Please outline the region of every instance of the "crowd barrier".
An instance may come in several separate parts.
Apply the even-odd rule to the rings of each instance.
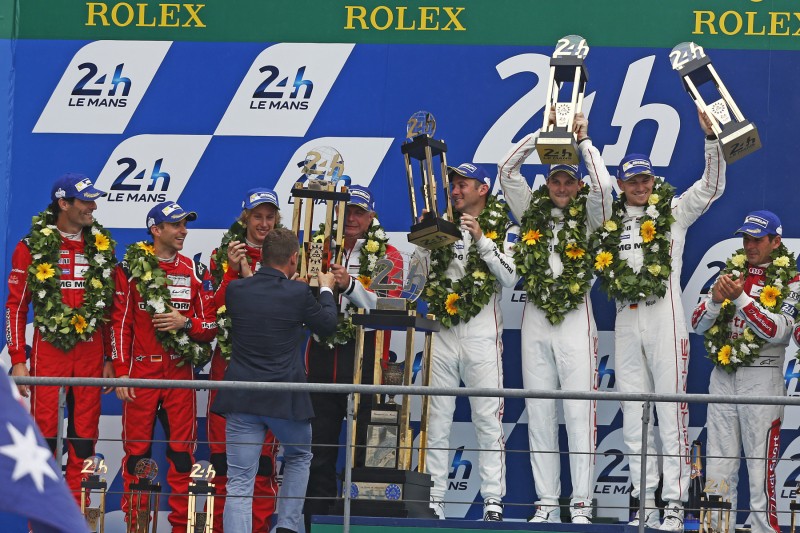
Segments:
[[[346,423],[347,430],[344,477],[344,486],[349,487],[351,483],[352,457],[351,450],[354,404],[353,393],[368,394],[387,394],[416,396],[433,395],[465,397],[498,397],[523,399],[528,398],[620,402],[625,401],[639,401],[643,403],[642,425],[643,429],[641,461],[641,486],[645,485],[647,470],[647,427],[650,422],[650,409],[655,403],[666,402],[703,404],[719,403],[730,404],[800,406],[800,396],[753,396],[749,397],[703,394],[657,394],[604,392],[598,391],[584,392],[553,390],[511,389],[453,388],[392,385],[364,385],[342,384],[234,382],[196,380],[190,381],[164,380],[39,377],[13,377],[18,385],[59,386],[59,424],[56,448],[56,460],[60,465],[63,461],[63,427],[66,404],[66,386],[95,386],[102,387],[117,386],[164,389],[168,388],[204,390],[216,389],[257,390],[281,390],[304,391],[315,393],[340,393],[349,395]],[[345,490],[341,497],[343,501],[343,529],[345,533],[350,532],[351,500],[350,492]],[[531,453],[529,449],[519,450],[505,450],[505,453]],[[643,498],[639,504],[640,515],[644,516],[645,504]],[[639,532],[644,532],[644,520],[639,526]],[[742,507],[743,502],[739,502],[740,510],[753,510]],[[565,454],[571,453],[562,450],[554,453]],[[704,463],[709,456],[703,454]],[[253,442],[256,447],[264,444]],[[738,456],[742,461],[748,457]],[[444,503],[467,503],[448,501]]]

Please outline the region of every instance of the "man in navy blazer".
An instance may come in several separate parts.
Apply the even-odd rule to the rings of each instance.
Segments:
[[[226,300],[227,313],[231,320],[232,356],[223,381],[306,383],[306,378],[301,348],[305,340],[304,326],[321,336],[333,335],[337,324],[337,312],[332,291],[335,281],[332,273],[319,274],[320,290],[319,299],[315,298],[307,284],[291,279],[297,270],[299,247],[297,238],[289,229],[277,228],[269,233],[262,246],[263,266],[251,277],[232,281],[227,289]],[[255,476],[266,431],[270,428],[284,447],[284,479],[279,493],[277,533],[297,532],[307,486],[311,454],[311,419],[314,415],[309,393],[290,391],[248,391],[220,390],[212,406],[212,411],[225,416],[228,463],[228,496],[224,513],[224,528],[227,533],[250,533],[252,526],[252,499]]]

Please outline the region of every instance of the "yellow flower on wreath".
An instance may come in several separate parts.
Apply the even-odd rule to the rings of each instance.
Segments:
[[[748,342],[752,342],[755,338],[755,336],[753,332],[747,327],[745,327],[742,334],[746,341]]]
[[[661,265],[657,264],[652,264],[647,267],[648,272],[652,275],[655,276],[659,275],[662,269]]]
[[[730,300],[726,298],[721,304],[721,308],[724,308],[732,302]]]
[[[608,219],[603,225],[604,229],[611,232],[615,231],[619,228],[618,227],[615,221]]]
[[[222,263],[222,267],[223,273],[227,273],[228,269],[229,269],[229,265],[227,261],[226,261]]]
[[[728,365],[730,362],[730,355],[732,349],[730,345],[723,345],[719,350],[717,354],[717,358],[720,364],[724,365]]]
[[[781,291],[777,287],[770,285],[766,285],[763,289],[758,299],[766,306],[771,308],[776,306],[777,301],[777,297],[781,295]]]
[[[577,207],[573,206],[569,208],[569,215],[574,217],[578,215],[579,214],[579,210]]]
[[[642,239],[644,243],[648,243],[652,241],[656,234],[656,230],[655,225],[652,220],[647,220],[641,225],[640,232]]]
[[[374,253],[378,251],[379,249],[379,244],[376,240],[368,239],[364,245],[366,251],[370,253]]]
[[[585,250],[581,249],[575,242],[571,242],[567,244],[565,252],[568,258],[575,260],[582,258],[585,254]]]
[[[595,269],[602,271],[612,263],[613,257],[612,253],[605,251],[601,251],[603,252],[598,253],[595,259]]]
[[[533,245],[537,244],[540,239],[541,239],[542,235],[538,230],[529,230],[523,237],[523,242],[528,245]]]
[[[494,230],[490,230],[484,233],[484,234],[487,238],[491,240],[495,240],[496,239],[498,235],[496,231]]]
[[[87,326],[87,323],[84,317],[80,315],[74,315],[71,320],[70,323],[74,328],[76,332],[80,334],[84,332]]]
[[[218,315],[223,314],[225,313],[227,309],[225,305],[221,305],[223,306],[218,307],[216,312]]]
[[[484,271],[477,270],[472,273],[472,277],[476,279],[483,280],[487,279],[487,275]]]
[[[90,282],[91,286],[96,289],[99,289],[103,287],[103,286],[102,282],[98,279],[96,278],[92,278]]]
[[[660,196],[657,194],[651,194],[648,198],[648,205],[656,205],[660,200]]]
[[[788,257],[784,255],[777,258],[773,261],[774,265],[781,268],[786,267],[789,265],[790,261]]]
[[[105,251],[109,249],[110,244],[110,240],[105,235],[101,233],[97,233],[95,236],[95,245],[99,251]]]
[[[154,255],[154,246],[149,244],[145,241],[141,241],[137,243],[137,247],[138,247],[142,250],[151,255]]]
[[[455,293],[452,293],[447,296],[445,303],[445,310],[449,315],[453,315],[457,314],[458,310],[456,303],[456,301],[460,299],[459,295]]]
[[[743,254],[737,254],[732,257],[730,261],[732,265],[738,268],[743,268],[746,260],[746,256]]]
[[[357,279],[361,283],[364,288],[369,288],[369,287],[371,283],[371,277],[366,275],[359,275]]]
[[[578,294],[580,291],[580,284],[576,282],[573,282],[573,283],[569,285],[569,289],[570,293],[574,294]]]
[[[35,277],[40,281],[43,281],[52,277],[55,275],[55,271],[52,265],[48,263],[44,263],[37,265]]]

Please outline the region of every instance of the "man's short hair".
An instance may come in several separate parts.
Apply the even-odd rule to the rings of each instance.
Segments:
[[[59,199],[55,199],[48,205],[48,209],[52,215],[57,219],[60,213],[61,209],[59,203]],[[75,198],[63,198],[68,203],[73,205]]]
[[[293,254],[299,251],[299,244],[297,236],[291,230],[284,228],[274,228],[267,235],[262,246],[262,257],[265,264],[271,266],[281,266],[286,265]]]

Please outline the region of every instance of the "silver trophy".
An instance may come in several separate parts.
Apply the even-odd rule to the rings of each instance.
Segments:
[[[744,117],[705,53],[703,47],[691,42],[684,42],[674,47],[670,53],[672,68],[678,72],[682,79],[685,88],[699,109],[706,114],[723,150],[725,161],[731,163],[761,148],[761,143],[756,126]],[[708,82],[712,82],[720,94],[721,98],[707,105],[698,88]]]
[[[542,164],[579,164],[579,153],[576,139],[573,130],[574,115],[581,112],[588,75],[584,62],[589,50],[586,40],[577,35],[568,35],[559,40],[550,62],[550,71],[545,105],[543,126],[536,141],[536,148]],[[559,93],[565,83],[572,83],[572,90],[569,102],[558,102]],[[556,120],[554,124],[550,122],[550,109],[555,109]]]

